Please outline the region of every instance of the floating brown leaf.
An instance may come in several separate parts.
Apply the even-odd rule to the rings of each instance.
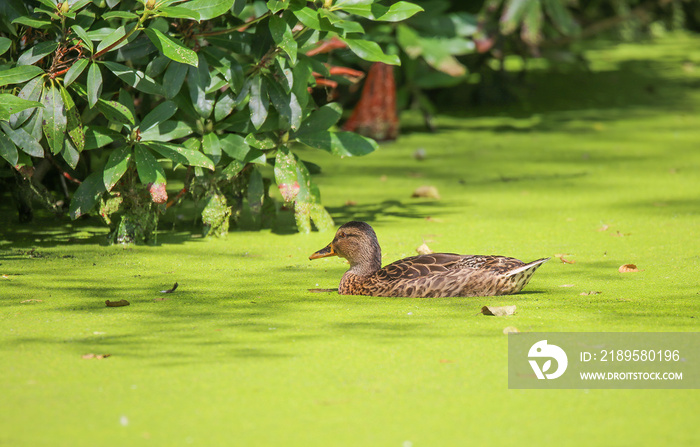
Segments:
[[[325,293],[336,292],[339,290],[336,288],[315,288],[311,289],[308,289],[309,292],[316,293]]]
[[[480,312],[484,315],[495,316],[503,316],[512,315],[515,313],[516,307],[514,304],[509,306],[483,306]]]
[[[357,204],[357,202],[353,200],[348,200],[345,202],[345,206],[356,206]]]
[[[435,186],[429,186],[425,185],[417,188],[413,193],[411,197],[416,198],[430,198],[439,200],[440,196],[438,190]]]
[[[43,300],[39,299],[29,299],[21,301],[21,303],[26,303],[39,302],[43,302]]]
[[[431,254],[435,252],[424,242],[423,244],[418,247],[417,248],[416,250],[418,254],[422,255]]]
[[[604,224],[596,231],[602,232],[607,231],[609,229],[609,225],[605,224]]]
[[[167,290],[165,290],[159,291],[162,293],[173,293],[177,288],[179,283],[175,282],[172,288]]]
[[[131,304],[126,300],[124,298],[123,300],[115,301],[106,300],[105,303],[107,307],[118,307],[127,306]]]
[[[587,292],[583,292],[579,294],[583,296],[594,295],[600,294],[603,292],[597,291],[589,291]]]
[[[638,272],[639,270],[635,264],[625,264],[621,266],[618,269],[620,273],[633,272]]]
[[[97,359],[99,360],[110,357],[112,355],[110,354],[100,354],[88,353],[90,354],[85,354],[81,356],[84,359]]]
[[[455,361],[450,359],[440,359],[439,362],[444,364],[451,363],[455,363]]]
[[[507,335],[507,334],[512,333],[520,333],[520,332],[517,328],[512,326],[509,326],[503,329],[503,333]]]
[[[573,264],[577,261],[574,260],[569,260],[564,257],[570,255],[568,254],[555,254],[554,257],[559,258],[562,263]]]
[[[617,237],[624,237],[629,236],[632,234],[630,233],[623,233],[619,231],[616,231],[616,232],[612,234],[612,236]]]

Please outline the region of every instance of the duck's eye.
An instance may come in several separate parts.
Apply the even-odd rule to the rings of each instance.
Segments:
[[[338,234],[338,238],[345,238],[346,236],[347,235],[343,232],[339,232]]]

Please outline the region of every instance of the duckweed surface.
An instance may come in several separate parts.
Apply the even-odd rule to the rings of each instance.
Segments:
[[[157,246],[127,248],[102,245],[108,231],[89,219],[72,223],[39,216],[36,228],[18,226],[6,193],[2,197],[0,233],[0,446],[178,446],[182,445],[301,446],[610,445],[622,446],[700,446],[697,417],[700,394],[695,390],[509,390],[507,383],[507,331],[698,331],[700,314],[700,88],[700,40],[680,35],[641,45],[595,45],[586,54],[593,70],[531,71],[518,109],[481,109],[437,117],[438,134],[423,133],[418,117],[405,115],[403,137],[368,157],[340,160],[311,151],[306,158],[324,167],[318,183],[337,225],[348,220],[367,220],[377,231],[386,263],[411,254],[424,242],[435,251],[509,255],[528,261],[551,255],[522,294],[507,297],[446,299],[398,299],[344,296],[307,290],[335,287],[347,265],[336,257],[309,262],[308,256],[328,243],[333,233],[291,234],[293,218],[272,232],[233,232],[223,239],[209,240],[193,236],[202,231],[174,216],[161,220]],[[515,315],[490,318],[479,313],[483,305],[517,306]],[[436,186],[441,200],[410,197],[422,185]],[[129,307],[105,307],[105,301],[129,300]],[[638,272],[619,273],[623,264],[636,264]],[[424,160],[411,156],[422,148]]]

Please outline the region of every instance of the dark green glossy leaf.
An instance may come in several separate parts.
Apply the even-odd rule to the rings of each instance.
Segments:
[[[228,12],[234,4],[234,0],[195,0],[179,5],[180,8],[187,9],[198,13],[200,22],[201,21],[209,20],[222,15]]]
[[[108,120],[124,124],[134,125],[136,123],[133,115],[129,108],[116,101],[108,101],[100,98],[97,103],[97,107],[105,116]]]
[[[191,20],[200,21],[200,16],[199,12],[187,8],[176,6],[170,6],[166,7],[160,7],[159,10],[165,17],[191,19]]]
[[[213,110],[215,97],[213,93],[206,94],[206,91],[211,82],[208,64],[203,54],[199,54],[199,58],[198,67],[190,66],[188,72],[188,87],[192,104],[199,115],[203,118],[208,118],[211,114]]]
[[[278,47],[282,49],[289,57],[292,66],[296,64],[297,56],[297,43],[294,38],[292,31],[290,27],[285,20],[280,17],[274,15],[270,17],[269,26],[270,31],[273,38]]]
[[[103,183],[102,172],[98,171],[89,175],[80,185],[72,197],[69,208],[70,218],[75,219],[92,210],[97,203],[99,199],[106,191]]]
[[[5,134],[0,132],[0,156],[6,160],[11,166],[17,165],[19,155],[17,149],[13,143]]]
[[[165,142],[175,140],[186,137],[194,132],[194,128],[189,124],[183,121],[166,120],[152,127],[146,131],[141,133],[141,137],[143,141],[158,141]]]
[[[298,136],[297,140],[309,146],[327,151],[338,156],[360,156],[368,154],[376,150],[378,146],[375,141],[352,132],[336,132],[320,131],[305,134]]]
[[[34,111],[38,107],[43,107],[42,103],[38,102],[41,97],[42,85],[39,79],[33,79],[19,92],[18,96],[7,94],[0,94],[0,121],[10,121],[13,127],[17,127],[24,123]]]
[[[230,90],[222,94],[216,102],[214,110],[214,117],[216,121],[220,121],[224,119],[231,114],[236,104],[234,95]]]
[[[72,169],[76,169],[78,163],[80,158],[80,154],[76,148],[75,148],[70,139],[66,139],[64,142],[63,148],[60,153],[60,154],[64,160]]]
[[[296,133],[296,135],[301,135],[321,131],[326,131],[339,121],[342,115],[342,107],[337,103],[330,103],[321,107],[317,110],[311,113],[308,118],[305,119]]]
[[[80,151],[84,150],[85,144],[85,137],[83,129],[82,121],[74,102],[68,91],[63,87],[61,86],[60,90],[62,99],[64,103],[67,122],[67,132],[76,150],[80,152]]]
[[[297,161],[294,155],[285,147],[281,147],[277,152],[275,159],[274,171],[275,181],[282,196],[286,203],[294,200],[298,194],[300,187],[297,178]]]
[[[67,120],[65,106],[59,89],[52,85],[44,89],[42,96],[42,104],[44,104],[42,128],[48,144],[53,154],[59,154],[63,148],[67,124]]]
[[[211,159],[201,152],[172,144],[164,143],[147,142],[146,145],[162,155],[176,163],[179,163],[188,166],[194,166],[206,168],[213,171],[215,166]]]
[[[44,158],[44,150],[39,141],[23,128],[13,129],[5,123],[3,121],[0,126],[8,138],[19,148],[25,153],[31,156],[40,158]]]
[[[70,27],[78,36],[81,40],[85,48],[86,48],[92,53],[94,48],[92,42],[88,36],[87,32],[79,25],[74,25]]]
[[[400,61],[398,55],[388,55],[384,53],[378,44],[372,41],[357,39],[343,38],[342,40],[348,45],[349,49],[359,57],[365,60],[373,62],[382,62],[391,65],[400,65]]]
[[[147,114],[141,122],[139,128],[142,133],[168,119],[174,115],[177,110],[177,107],[173,101],[165,101],[157,106]]]
[[[124,145],[112,151],[103,170],[103,183],[106,190],[111,191],[112,189],[127,171],[132,155],[131,147]]]
[[[262,175],[256,167],[251,173],[248,184],[247,198],[251,214],[255,223],[259,224],[265,192],[263,179]]]
[[[13,24],[22,25],[32,28],[39,29],[47,29],[51,27],[51,21],[44,19],[38,19],[27,16],[19,17],[12,21]]]
[[[88,65],[89,61],[88,59],[80,59],[73,65],[65,75],[63,85],[67,87],[81,75],[84,70]]]
[[[9,39],[5,37],[0,37],[0,55],[4,54],[10,47],[12,43],[13,42]]]
[[[181,42],[166,35],[154,28],[147,28],[144,31],[153,44],[166,56],[172,60],[181,63],[187,64],[196,67],[198,64],[198,55],[192,50],[184,46]]]
[[[165,92],[165,98],[172,99],[178,94],[187,75],[188,71],[188,65],[175,62],[171,62],[165,72],[163,80],[163,84]]]
[[[211,132],[206,134],[202,138],[202,147],[204,154],[208,155],[215,164],[218,164],[221,158],[221,144],[218,137],[215,133]]]
[[[249,146],[240,135],[228,133],[220,138],[221,147],[224,152],[231,157],[240,161],[244,161],[250,150]]]
[[[164,94],[162,86],[158,85],[153,79],[147,76],[141,71],[132,69],[124,65],[115,62],[105,61],[102,63],[124,82],[129,85],[145,93],[151,94],[162,95]]]
[[[286,121],[292,130],[298,130],[301,123],[302,113],[301,108],[294,93],[286,93],[281,85],[273,81],[267,80],[269,95],[272,104],[279,113]]]
[[[44,70],[39,67],[31,65],[24,65],[6,70],[0,71],[0,87],[7,85],[14,84],[23,83],[32,79],[39,75],[44,73]]]
[[[124,136],[122,134],[107,127],[97,126],[88,126],[85,131],[85,145],[84,150],[90,150],[103,147],[111,143],[124,140]]]
[[[255,128],[258,129],[262,126],[266,119],[268,114],[269,100],[267,89],[263,80],[262,76],[259,75],[254,77],[251,83],[249,107],[250,107],[251,115],[250,119]]]
[[[166,184],[166,177],[163,169],[148,148],[140,144],[136,144],[134,147],[134,157],[140,181],[144,184],[154,183],[155,184]]]
[[[90,108],[94,107],[98,101],[100,97],[102,90],[103,83],[101,71],[99,66],[97,63],[93,62],[88,70],[87,87],[87,97]]]

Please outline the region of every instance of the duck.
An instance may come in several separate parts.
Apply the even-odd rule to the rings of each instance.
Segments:
[[[408,257],[381,267],[381,249],[375,232],[369,224],[359,221],[351,221],[339,227],[333,240],[325,247],[309,256],[310,260],[333,256],[337,256],[347,260],[350,266],[341,279],[338,289],[339,294],[385,297],[471,297],[515,294],[521,291],[529,281],[536,270],[550,258],[543,258],[527,263],[512,257],[489,255],[463,255],[451,253],[436,253]]]

